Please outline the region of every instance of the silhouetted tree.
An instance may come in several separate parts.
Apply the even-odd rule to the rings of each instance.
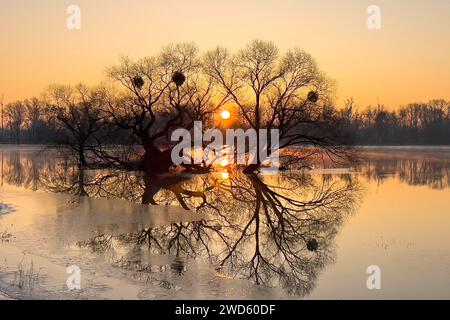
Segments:
[[[75,89],[69,86],[53,86],[49,88],[47,98],[49,106],[49,112],[53,113],[54,117],[63,129],[66,134],[66,139],[61,139],[59,143],[69,147],[77,154],[80,165],[84,166],[88,165],[86,158],[86,150],[89,148],[90,144],[95,142],[95,135],[102,129],[102,119],[101,108],[102,100],[97,91],[82,85],[78,85]]]
[[[230,96],[233,103],[237,105],[242,122],[245,127],[257,130],[262,129],[279,129],[280,135],[280,149],[296,145],[313,145],[338,155],[337,140],[343,145],[346,141],[340,141],[330,113],[326,113],[333,84],[318,68],[313,58],[307,53],[299,49],[292,49],[280,55],[277,47],[271,42],[255,40],[233,55],[227,49],[219,47],[205,54],[204,68],[206,73],[212,77],[222,89],[224,93]],[[258,168],[265,159],[260,159],[257,154],[256,163],[247,167],[246,172],[252,172]],[[258,150],[263,148],[258,136],[257,146]],[[273,142],[269,142],[266,148],[270,149]]]
[[[124,57],[118,66],[111,67],[108,71],[109,77],[118,81],[125,90],[123,94],[105,109],[110,122],[132,133],[145,150],[142,166],[146,172],[165,172],[173,164],[170,158],[171,150],[170,133],[177,128],[192,129],[195,120],[205,120],[226,102],[225,98],[213,102],[215,91],[212,83],[200,73],[200,64],[196,45],[183,43],[165,47],[157,56],[145,58],[136,62]]]
[[[24,125],[25,119],[26,107],[22,101],[16,101],[6,105],[4,111],[5,117],[12,134],[14,135],[15,141],[16,143],[20,143],[20,134],[23,123]]]
[[[29,100],[27,98],[24,102],[26,109],[26,122],[27,128],[29,132],[30,140],[33,144],[37,142],[37,135],[41,126],[42,121],[41,117],[44,110],[42,106],[40,101],[35,96]]]

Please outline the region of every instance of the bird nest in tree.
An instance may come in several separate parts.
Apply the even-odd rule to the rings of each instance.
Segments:
[[[177,86],[178,87],[182,85],[185,81],[186,79],[185,75],[180,71],[176,71],[172,76],[172,80]]]

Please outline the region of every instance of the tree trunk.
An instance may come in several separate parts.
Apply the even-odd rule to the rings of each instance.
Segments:
[[[243,171],[244,174],[253,174],[259,169],[260,165],[260,163],[257,163],[253,164],[249,164]]]
[[[85,158],[84,151],[84,146],[80,146],[78,151],[79,155],[79,162],[82,167],[87,166],[87,162]]]
[[[143,170],[148,174],[166,173],[173,164],[171,157],[171,151],[170,149],[162,151],[151,143],[144,145],[145,152],[142,164]]]

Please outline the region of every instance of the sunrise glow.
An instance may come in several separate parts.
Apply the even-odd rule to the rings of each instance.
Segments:
[[[227,110],[225,110],[221,112],[221,118],[224,120],[229,120],[231,117],[231,113]]]
[[[229,160],[227,158],[223,158],[220,162],[220,165],[223,167],[225,167],[229,165]]]

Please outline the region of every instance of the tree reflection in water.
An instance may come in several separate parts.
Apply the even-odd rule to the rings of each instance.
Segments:
[[[103,234],[77,242],[79,246],[97,253],[114,256],[113,262],[115,266],[145,274],[170,270],[179,275],[183,275],[189,266],[185,263],[190,259],[207,260],[219,276],[249,280],[255,284],[270,287],[281,287],[290,294],[305,295],[313,289],[317,277],[321,270],[334,259],[334,239],[342,222],[351,211],[358,197],[358,185],[353,176],[347,175],[328,177],[324,175],[313,176],[305,172],[287,173],[263,176],[247,175],[237,172],[202,175],[176,175],[156,176],[133,174],[117,171],[96,170],[84,171],[63,162],[51,161],[40,164],[11,157],[12,161],[6,168],[4,176],[8,183],[30,186],[34,189],[42,189],[53,192],[62,192],[80,196],[118,198],[151,205],[176,206],[199,213],[199,220],[186,222],[180,216],[180,221],[163,226],[151,227],[125,234],[115,235]],[[155,259],[167,259],[172,256],[169,261],[155,263]],[[32,177],[32,181],[22,180],[21,176]]]
[[[440,189],[450,187],[450,164],[448,160],[423,157],[396,157],[392,155],[367,159],[358,166],[356,174],[310,174],[306,172],[290,172],[269,176],[245,175],[238,172],[228,172],[205,175],[175,175],[157,176],[109,170],[94,170],[84,171],[70,164],[70,159],[59,158],[47,152],[43,155],[12,150],[2,150],[2,182],[35,190],[39,189],[54,192],[62,192],[80,196],[122,199],[150,205],[177,206],[199,215],[197,219],[185,219],[182,213],[177,222],[139,229],[123,234],[100,234],[89,239],[80,239],[78,245],[84,250],[89,250],[112,258],[113,265],[140,275],[145,282],[149,275],[168,271],[181,278],[189,269],[192,261],[207,261],[219,277],[247,279],[256,284],[271,287],[280,287],[290,294],[305,295],[313,289],[318,275],[334,258],[334,239],[343,221],[350,213],[359,197],[358,179],[374,180],[383,183],[386,179],[394,177],[399,181],[411,185],[423,185]]]
[[[187,269],[181,257],[198,258],[206,257],[219,274],[229,277],[247,278],[256,284],[262,284],[268,286],[281,286],[290,293],[302,295],[308,293],[313,287],[318,274],[325,266],[333,260],[333,240],[344,218],[350,211],[355,202],[358,189],[357,184],[348,180],[317,180],[306,174],[288,174],[261,177],[256,175],[246,175],[235,173],[222,180],[220,175],[184,176],[143,176],[144,186],[142,202],[146,204],[175,205],[198,212],[207,213],[207,218],[198,221],[173,223],[166,226],[145,229],[138,232],[115,236],[102,235],[79,244],[98,252],[113,250],[113,241],[130,247],[130,251],[117,262],[122,267],[143,271],[156,271],[152,265],[146,265],[144,255],[173,254],[177,259],[171,263],[171,268],[181,275]],[[123,185],[117,181],[122,176],[116,175],[114,185]]]

